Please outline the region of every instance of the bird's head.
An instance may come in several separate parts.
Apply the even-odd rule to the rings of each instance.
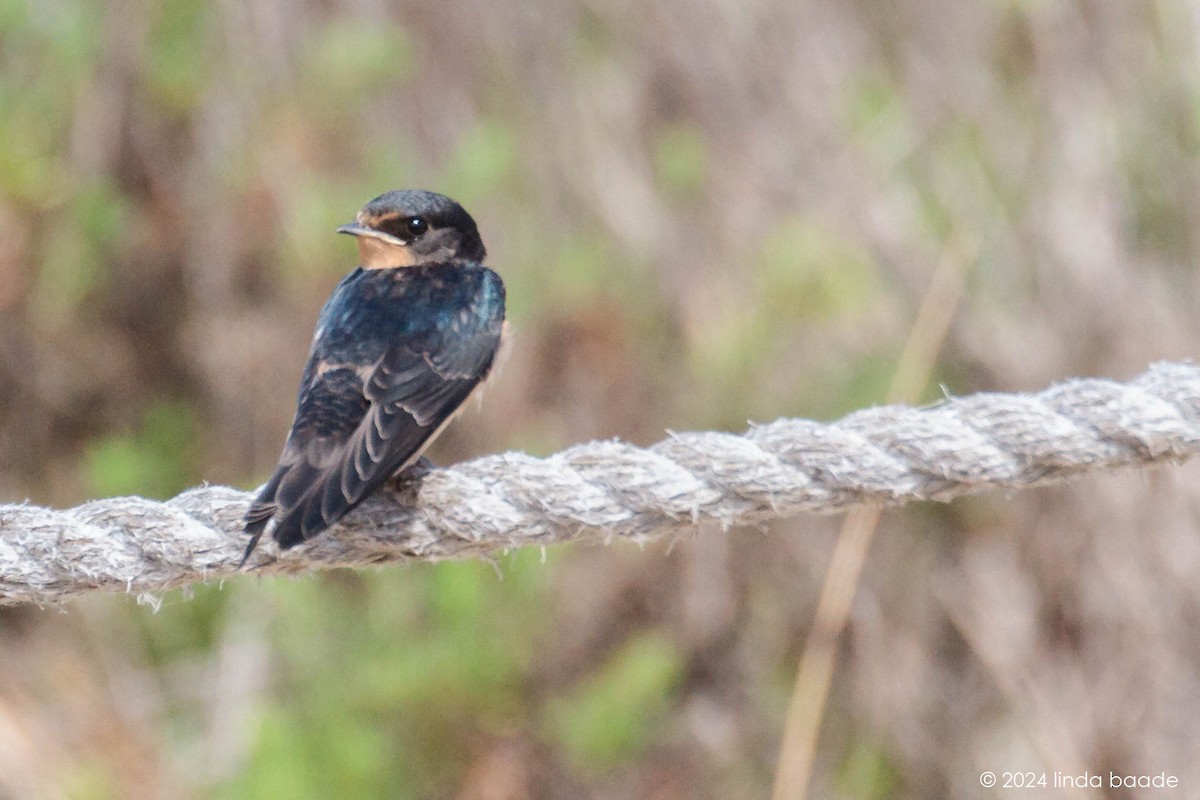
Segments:
[[[376,269],[413,266],[459,258],[481,263],[487,255],[474,220],[458,203],[442,195],[426,191],[400,190],[386,193],[368,202],[357,214],[354,222],[337,228],[337,232],[354,235],[357,239],[361,264],[365,269]]]

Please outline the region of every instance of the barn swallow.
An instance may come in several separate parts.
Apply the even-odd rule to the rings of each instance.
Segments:
[[[319,315],[309,357],[301,379],[295,417],[276,470],[258,494],[244,518],[244,532],[251,536],[242,561],[243,566],[263,534],[268,532],[283,550],[299,544],[334,524],[392,476],[412,466],[490,373],[500,344],[505,318],[505,288],[499,276],[482,263],[487,255],[474,220],[456,201],[428,191],[391,191],[366,203],[353,222],[336,229],[357,239],[360,266],[340,281]]]

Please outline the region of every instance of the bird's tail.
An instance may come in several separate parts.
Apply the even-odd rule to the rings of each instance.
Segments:
[[[238,565],[239,570],[244,567],[266,529],[273,516],[275,509],[273,504],[259,506],[256,502],[246,514],[244,532],[252,536]]]

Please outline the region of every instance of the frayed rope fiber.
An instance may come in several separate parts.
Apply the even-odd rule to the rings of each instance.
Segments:
[[[714,432],[676,433],[645,450],[616,440],[579,444],[544,459],[509,452],[430,471],[419,480],[380,491],[329,532],[281,555],[265,540],[246,569],[259,573],[299,573],[322,568],[487,555],[511,547],[624,537],[642,541],[707,521],[725,526],[754,525],[804,512],[830,513],[863,504],[894,506],[914,500],[943,500],[993,487],[1023,487],[1058,481],[1086,472],[1182,461],[1200,453],[1200,367],[1190,363],[1159,363],[1128,384],[1096,379],[1072,379],[1035,394],[984,394],[948,399],[929,407],[884,406],[859,411],[831,424],[789,418],[751,428],[743,435]],[[234,576],[245,543],[241,521],[252,494],[226,487],[203,486],[162,502],[133,497],[103,499],[62,511],[26,505],[0,505],[0,604],[51,603],[92,591],[124,591],[148,597],[171,588]]]

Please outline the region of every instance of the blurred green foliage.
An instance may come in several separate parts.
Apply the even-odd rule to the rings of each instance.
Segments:
[[[197,428],[192,409],[185,403],[164,401],[149,406],[135,430],[101,437],[89,443],[85,449],[83,462],[86,480],[91,494],[96,497],[103,497],[134,494],[156,498],[167,498],[192,484],[196,480],[195,443]]]
[[[894,766],[890,762],[886,751],[864,740],[855,742],[850,750],[841,761],[837,773],[837,786],[841,796],[863,800],[885,800],[896,796],[900,787],[899,776]]]
[[[628,639],[594,675],[565,696],[554,699],[547,711],[547,725],[551,733],[565,748],[574,763],[588,772],[601,772],[637,755],[640,749],[652,742],[683,671],[682,656],[670,641],[660,635],[648,632]]]
[[[536,550],[524,550],[505,557],[496,565],[479,562],[450,562],[403,571],[334,574],[323,580],[270,581],[253,590],[271,620],[273,704],[263,708],[253,765],[228,788],[243,797],[352,795],[427,798],[468,759],[477,739],[527,725],[523,678],[530,668],[542,619],[549,570]]]
[[[203,0],[164,0],[158,7],[147,42],[146,66],[144,76],[147,87],[162,109],[182,120],[199,104],[202,93],[210,81],[210,60],[207,46],[211,40],[210,29],[214,19],[206,13],[210,5]]]
[[[913,152],[919,138],[908,114],[904,98],[887,76],[874,70],[864,70],[846,85],[841,106],[847,129],[868,145],[868,150],[886,165],[896,164]]]
[[[484,118],[476,121],[472,127],[464,133],[445,169],[441,183],[445,191],[469,208],[486,198],[503,194],[507,183],[512,178],[516,164],[516,146],[515,137],[509,127],[500,121]]]
[[[759,285],[755,306],[757,318],[770,320],[776,325],[785,325],[800,321],[810,322],[825,319],[851,319],[869,309],[883,290],[877,266],[861,243],[836,233],[832,228],[809,218],[799,217],[783,221],[768,233],[754,259]]]
[[[668,191],[679,197],[695,197],[704,187],[708,170],[708,154],[702,135],[695,127],[678,124],[666,127],[657,138],[654,161],[660,179]]]
[[[114,800],[120,796],[120,790],[113,780],[110,766],[97,756],[77,763],[68,775],[62,776],[63,796],[76,800]]]
[[[852,325],[876,308],[886,288],[871,252],[815,218],[799,216],[783,220],[765,235],[759,247],[747,257],[746,275],[753,292],[724,306],[701,330],[690,353],[692,366],[706,386],[704,401],[709,424],[738,429],[749,419],[766,419],[790,413],[806,416],[825,416],[882,401],[888,378],[880,379],[872,367],[874,355],[893,363],[901,342],[879,341],[876,352],[861,353],[854,361],[830,363],[825,380],[798,394],[793,380],[774,381],[771,376],[778,364],[789,362],[796,350],[817,346],[811,332],[823,324]]]
[[[72,203],[59,218],[48,237],[32,300],[33,305],[42,324],[61,326],[79,312],[84,302],[92,292],[103,287],[109,276],[107,272],[131,217],[126,199],[110,181],[100,178],[88,185],[80,186]]]
[[[330,115],[330,121],[336,121],[336,115],[362,102],[364,94],[381,89],[411,74],[415,66],[412,45],[406,32],[398,26],[357,18],[334,18],[318,30],[311,47],[307,48],[301,72],[301,82],[312,94],[305,106]]]
[[[508,554],[496,563],[452,562],[377,572],[337,572],[318,578],[199,588],[184,602],[172,598],[158,613],[137,615],[145,648],[159,666],[189,662],[220,647],[228,616],[235,607],[248,605],[269,618],[270,663],[268,703],[254,710],[256,732],[251,763],[220,790],[244,797],[354,795],[420,799],[440,791],[470,759],[480,742],[519,730],[541,730],[548,746],[561,746],[582,775],[600,774],[637,755],[655,740],[683,672],[683,655],[662,635],[646,631],[622,642],[607,661],[559,694],[540,700],[526,686],[546,621],[546,605],[556,558],[531,547]],[[178,737],[185,741],[204,725],[205,706],[172,709]]]
[[[12,198],[41,208],[61,199],[69,187],[69,169],[61,155],[68,136],[68,125],[78,96],[92,76],[98,54],[100,9],[97,4],[76,3],[46,4],[6,0],[0,3],[0,122],[0,190]]]
[[[345,272],[346,254],[355,252],[352,237],[333,235],[336,228],[351,221],[354,213],[346,211],[361,204],[361,189],[350,182],[329,180],[317,175],[298,177],[283,208],[281,229],[284,240],[280,249],[283,255],[274,266],[282,272],[288,273],[282,283],[300,290],[308,284],[303,278],[315,277],[336,278]]]

